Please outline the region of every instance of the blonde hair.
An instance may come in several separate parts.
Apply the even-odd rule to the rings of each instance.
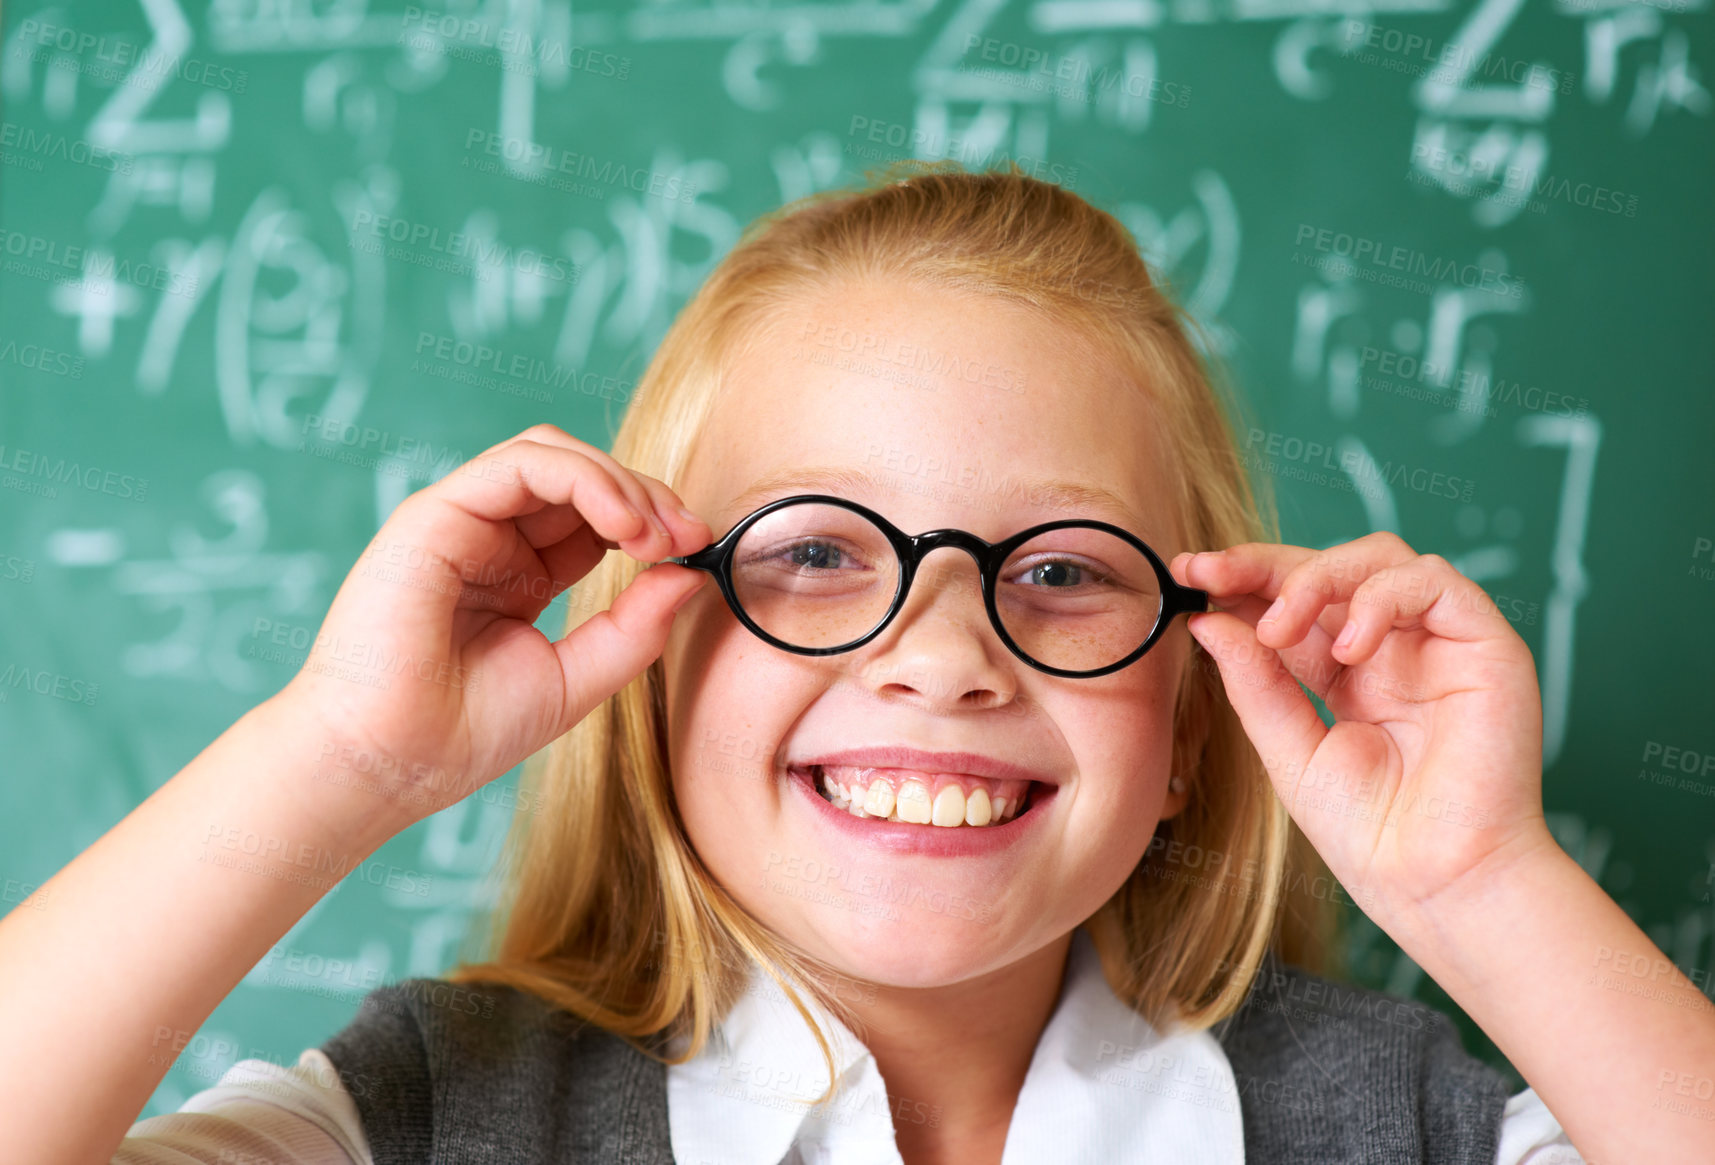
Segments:
[[[973,173],[953,163],[904,162],[851,187],[802,198],[754,221],[671,325],[639,384],[610,451],[618,462],[675,486],[718,396],[724,362],[756,338],[777,307],[833,286],[872,279],[957,288],[1024,305],[1056,324],[1075,327],[1111,353],[1150,395],[1190,550],[1279,538],[1272,501],[1247,478],[1232,435],[1242,410],[1191,338],[1202,334],[1152,277],[1135,241],[1117,220],[1076,195],[1017,170]],[[494,958],[457,967],[449,980],[512,985],[614,1033],[665,1063],[694,1057],[744,987],[752,959],[773,978],[810,1027],[834,1076],[832,1050],[798,993],[802,990],[856,1031],[860,1027],[827,984],[834,971],[761,926],[720,886],[692,849],[678,817],[668,770],[662,663],[660,659],[527,765],[503,863],[507,885],[485,941]],[[1314,971],[1327,971],[1337,918],[1331,897],[1307,892],[1325,870],[1276,797],[1210,660],[1193,639],[1174,714],[1173,769],[1190,790],[1187,808],[1162,823],[1139,865],[1085,926],[1113,991],[1154,1022],[1173,1013],[1191,1030],[1207,1028],[1238,1009],[1267,950]],[[610,554],[571,590],[568,628],[607,606],[643,567],[624,554]]]

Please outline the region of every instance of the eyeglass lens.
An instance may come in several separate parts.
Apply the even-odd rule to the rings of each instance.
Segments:
[[[731,578],[738,603],[759,627],[781,641],[802,648],[833,648],[859,640],[886,617],[898,585],[902,566],[885,532],[852,510],[820,503],[798,503],[768,513],[744,532],[734,550]],[[1128,657],[1149,638],[1163,606],[1160,583],[1150,559],[1128,542],[1101,530],[1073,527],[1044,532],[1010,553],[996,581],[996,610],[1008,636],[1029,658],[1050,667],[1076,671],[1103,668]],[[930,580],[922,571],[914,587]]]

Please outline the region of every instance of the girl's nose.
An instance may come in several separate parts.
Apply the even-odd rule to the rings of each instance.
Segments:
[[[983,602],[980,574],[975,560],[961,549],[946,547],[930,552],[919,565],[901,610],[878,638],[855,652],[849,670],[879,695],[908,696],[932,706],[951,708],[995,707],[1016,698],[1017,679],[1012,656],[995,632]]]

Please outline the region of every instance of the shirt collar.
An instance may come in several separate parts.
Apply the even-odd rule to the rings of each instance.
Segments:
[[[675,1159],[690,1165],[719,1162],[723,1165],[781,1165],[798,1140],[854,1139],[870,1143],[877,1151],[893,1145],[893,1128],[879,1074],[868,1051],[847,1026],[804,994],[800,996],[829,1040],[843,1090],[825,1116],[813,1115],[809,1103],[828,1086],[827,1068],[812,1033],[779,986],[753,960],[746,990],[718,1025],[698,1057],[667,1068],[669,1126]]]
[[[1224,1052],[1210,1031],[1187,1032],[1179,1022],[1166,1023],[1161,1032],[1114,994],[1103,973],[1093,942],[1080,926],[1074,933],[1060,1000],[1037,1045],[1007,1137],[1001,1165],[1031,1165],[1036,1162],[1187,1161],[1243,1165],[1243,1131],[1234,1075]]]
[[[1176,1024],[1161,1032],[1111,992],[1088,934],[1076,928],[1057,1004],[1034,1052],[1008,1131],[1002,1165],[1031,1165],[1041,1161],[1192,1160],[1242,1165],[1242,1128],[1234,1078],[1223,1050],[1208,1031],[1186,1033]],[[700,1055],[667,1070],[669,1121],[674,1157],[687,1164],[778,1165],[790,1160],[901,1164],[884,1084],[869,1052],[846,1026],[806,997],[804,1001],[831,1042],[842,1086],[834,1101],[813,1113],[808,1104],[828,1083],[825,1062],[801,1016],[770,977],[753,964],[747,989],[715,1029]]]

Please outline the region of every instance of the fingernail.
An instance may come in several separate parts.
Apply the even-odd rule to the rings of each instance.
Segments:
[[[687,521],[692,522],[701,522],[701,519],[695,514],[686,508],[682,507],[677,507],[678,514]]]
[[[1333,646],[1338,649],[1348,647],[1355,638],[1357,629],[1354,621],[1348,621],[1341,631]]]
[[[649,515],[649,519],[659,534],[671,541],[672,535],[661,518],[652,511]]]
[[[1278,598],[1259,621],[1259,623],[1264,623],[1274,621],[1280,617],[1284,610],[1284,603],[1283,599]]]

